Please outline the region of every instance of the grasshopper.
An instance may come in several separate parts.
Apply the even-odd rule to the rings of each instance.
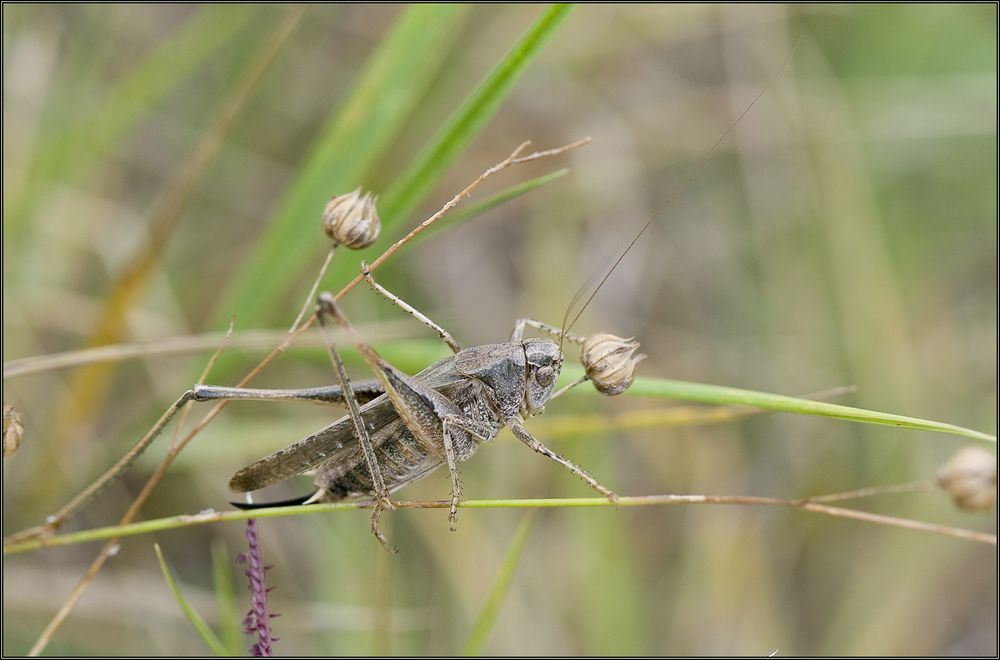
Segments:
[[[377,525],[381,510],[393,508],[387,495],[424,477],[446,462],[451,477],[452,493],[449,521],[454,532],[461,491],[456,463],[470,459],[480,444],[492,441],[504,426],[535,451],[564,466],[614,503],[618,497],[578,466],[548,449],[524,428],[524,419],[543,412],[545,403],[552,398],[563,360],[560,344],[551,339],[524,338],[526,326],[563,335],[582,344],[585,338],[560,331],[531,319],[518,320],[508,342],[463,349],[444,330],[374,282],[366,269],[363,275],[372,287],[404,307],[442,335],[455,354],[437,362],[411,377],[382,359],[352,326],[329,293],[320,294],[317,308],[321,320],[328,317],[343,329],[378,378],[378,383],[367,383],[362,391],[367,396],[383,392],[359,409],[355,390],[351,387],[334,344],[328,344],[341,387],[286,392],[281,397],[290,400],[322,400],[346,404],[351,413],[336,422],[234,474],[229,487],[238,493],[256,490],[315,468],[316,493],[299,501],[326,502],[373,494],[372,533],[389,549]],[[192,396],[197,400],[235,395],[228,389],[196,387]],[[628,344],[629,357],[639,346],[632,341]],[[266,391],[259,394],[266,399],[274,396]]]

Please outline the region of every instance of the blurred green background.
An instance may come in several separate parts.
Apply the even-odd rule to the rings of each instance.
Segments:
[[[575,9],[490,120],[412,211],[398,186],[423,146],[544,10],[543,6],[477,6],[408,14],[411,40],[431,42],[372,107],[356,92],[351,115],[341,105],[408,10],[398,6],[309,6],[223,132],[215,118],[290,11],[278,6],[3,5],[3,357],[5,361],[113,342],[140,342],[221,330],[235,312],[239,331],[288,329],[328,248],[318,222],[324,199],[360,185],[384,194],[386,229],[376,246],[359,255],[339,252],[324,285],[333,289],[524,140],[546,149],[592,135],[593,143],[569,155],[506,171],[477,190],[472,201],[564,166],[567,175],[386,262],[377,279],[450,330],[463,347],[504,340],[521,315],[558,325],[572,296],[594,271],[608,266],[803,40],[785,70],[638,242],[573,329],[633,335],[643,344],[642,374],[796,395],[848,384],[859,389],[836,402],[997,432],[996,5],[584,6]],[[545,510],[533,524],[510,591],[483,651],[488,654],[839,655],[996,655],[996,547],[788,510],[684,505],[663,507]],[[366,511],[260,521],[280,654],[454,654],[461,651],[526,510],[464,510],[453,534],[443,511],[396,511],[382,518],[399,555],[387,556],[369,534]],[[670,406],[633,397],[599,399],[580,388],[526,426],[620,495],[680,493],[800,497],[926,479],[964,442],[956,437],[787,415],[766,415],[731,424],[557,436],[558,418]],[[39,522],[118,458],[198,376],[211,350],[192,355],[150,356],[99,369],[59,370],[5,379],[3,398],[19,407],[26,429],[19,453],[3,463],[4,536]],[[172,598],[150,547],[157,539],[183,590],[216,627],[209,548],[222,540],[232,556],[245,549],[244,526],[236,522],[126,539],[46,651],[72,655],[202,654],[206,649]],[[332,421],[337,412],[304,405],[233,404],[185,451],[142,511],[146,519],[228,506],[227,479],[238,469]],[[64,600],[97,551],[91,544],[4,558],[3,652],[24,654]],[[504,434],[461,467],[465,498],[592,496],[585,484]],[[415,373],[439,347],[427,329],[361,287],[343,299],[346,310],[396,364]],[[958,513],[942,494],[927,492],[845,503],[865,510],[996,532],[996,516]],[[302,348],[288,351],[255,381],[258,386],[291,387],[326,384],[333,379],[323,350]],[[113,524],[164,453],[162,441],[119,483],[68,526],[73,529]],[[267,351],[233,349],[208,380],[232,385]],[[451,488],[443,470],[399,493],[399,499],[443,499]],[[186,196],[173,194],[199,146],[214,141]],[[305,480],[275,489],[274,498],[306,491]],[[385,119],[396,128],[375,134],[366,122]],[[283,239],[274,226],[284,216],[296,222]],[[243,608],[243,569],[233,568]]]

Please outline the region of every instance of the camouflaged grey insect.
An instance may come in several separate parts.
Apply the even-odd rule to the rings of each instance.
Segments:
[[[317,491],[310,496],[282,503],[330,502],[352,497],[373,496],[372,533],[389,549],[377,524],[382,510],[393,508],[388,494],[424,477],[444,463],[448,466],[452,482],[451,529],[455,529],[460,490],[456,463],[469,459],[481,443],[491,442],[504,426],[529,447],[568,468],[613,502],[618,502],[614,494],[579,467],[545,447],[524,428],[524,420],[544,411],[544,405],[553,395],[562,364],[561,345],[550,339],[522,337],[527,324],[550,332],[555,329],[527,319],[518,322],[508,342],[460,350],[449,336],[449,344],[457,349],[454,355],[439,361],[412,377],[402,372],[381,358],[357,333],[327,292],[319,297],[319,318],[330,317],[344,330],[379,379],[354,388],[346,378],[336,347],[330,342],[330,353],[342,385],[336,387],[282,392],[281,398],[348,405],[351,414],[234,474],[229,487],[236,492],[253,491],[313,470]],[[233,397],[231,388],[197,386],[192,391],[195,401]],[[242,391],[239,398],[277,398],[272,391]],[[358,398],[369,399],[362,408],[355,405]],[[436,328],[432,322],[418,314],[421,320]]]

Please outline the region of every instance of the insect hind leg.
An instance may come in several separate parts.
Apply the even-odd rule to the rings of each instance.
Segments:
[[[383,510],[391,510],[395,508],[391,501],[374,452],[372,444],[341,358],[335,344],[326,331],[325,335],[328,351],[342,389],[344,402],[347,406],[352,423],[371,475],[373,488],[373,496],[371,520],[371,532],[387,552],[396,553],[395,549],[390,547],[378,524]],[[325,293],[318,297],[318,318],[325,331],[329,330],[327,316],[339,323],[340,317],[333,297]]]
[[[485,442],[496,436],[495,426],[467,416],[455,402],[413,377],[401,372],[383,359],[357,332],[342,313],[331,295],[325,292],[319,296],[319,304],[322,311],[327,314],[347,333],[355,347],[385,387],[385,391],[397,413],[418,442],[429,451],[446,460],[452,480],[452,502],[450,518],[454,529],[460,492],[457,463],[471,456],[477,446],[472,436]],[[363,428],[357,432],[360,439]],[[377,521],[373,512],[373,522]]]

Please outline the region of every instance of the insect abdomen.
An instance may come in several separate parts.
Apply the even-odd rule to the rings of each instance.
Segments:
[[[434,453],[416,438],[408,428],[398,419],[374,431],[371,438],[377,463],[387,489],[391,493],[422,478],[443,464],[445,460]],[[367,463],[361,457],[358,461],[345,470],[343,465],[324,465],[316,469],[315,486],[325,492],[320,501],[331,501],[374,494],[372,479]],[[492,405],[488,403],[481,391],[481,386],[473,380],[464,380],[450,387],[443,387],[442,391],[454,400],[469,418],[492,425],[495,433],[499,426],[499,417]],[[480,441],[463,432],[463,436],[468,439],[457,448],[457,461],[468,460],[478,447]],[[483,440],[490,441],[492,437]]]
[[[382,476],[389,493],[397,490],[425,476],[444,462],[432,454],[418,442],[406,427],[396,432],[392,439],[374,448],[374,453]],[[353,497],[373,494],[374,490],[370,471],[366,462],[361,461],[344,473],[340,474],[333,467],[323,466],[317,470],[315,485],[326,492],[320,500],[328,502]]]

